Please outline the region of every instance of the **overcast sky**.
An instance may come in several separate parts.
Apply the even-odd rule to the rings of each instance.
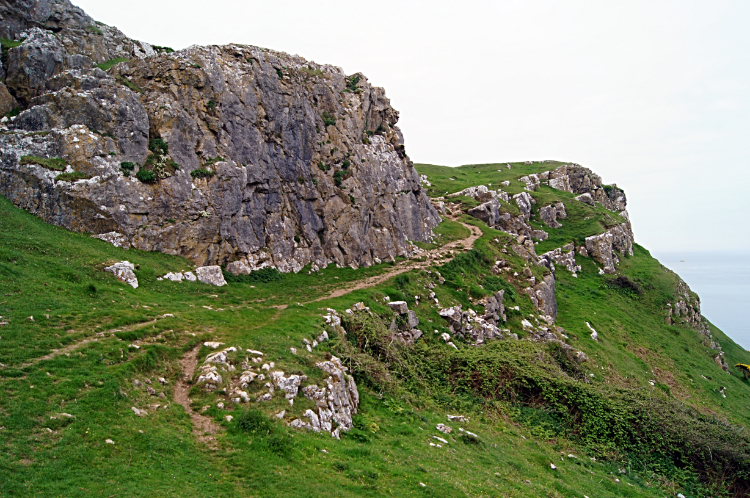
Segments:
[[[245,43],[298,54],[310,60],[340,66],[348,73],[363,72],[374,85],[383,86],[400,116],[408,153],[414,161],[446,165],[537,159],[553,159],[581,163],[626,190],[637,242],[655,251],[720,249],[737,251],[750,248],[750,228],[744,194],[750,183],[750,3],[746,0],[605,2],[598,0],[466,1],[462,2],[389,0],[375,2],[287,0],[268,1],[192,0],[72,0],[99,21],[117,26],[130,37],[179,49],[194,44]]]

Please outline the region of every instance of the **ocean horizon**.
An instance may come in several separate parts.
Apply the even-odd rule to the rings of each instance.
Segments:
[[[700,298],[702,314],[712,323],[745,349],[750,351],[750,252],[666,251],[652,251],[651,254],[665,266],[679,275]]]

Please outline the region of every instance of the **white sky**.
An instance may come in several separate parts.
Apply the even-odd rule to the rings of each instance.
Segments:
[[[383,86],[400,116],[408,153],[414,161],[448,165],[538,159],[554,159],[581,163],[626,190],[637,242],[657,251],[723,250],[734,251],[750,248],[750,227],[743,203],[750,176],[750,1],[635,0],[616,2],[596,0],[468,1],[463,2],[392,0],[374,2],[287,0],[128,0],[72,0],[95,19],[116,26],[132,38],[179,49],[194,44],[244,43],[297,54],[310,60],[340,66],[349,74],[362,71],[374,85]]]

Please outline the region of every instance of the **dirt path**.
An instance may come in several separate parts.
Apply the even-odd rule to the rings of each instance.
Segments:
[[[200,345],[187,353],[180,361],[182,369],[182,375],[175,387],[174,392],[174,400],[183,407],[190,417],[193,424],[193,432],[198,440],[204,443],[212,449],[218,449],[215,435],[221,427],[210,418],[200,414],[192,409],[189,394],[191,386],[190,381],[194,375],[198,360],[197,356]]]
[[[343,296],[354,291],[378,285],[397,275],[411,270],[427,268],[431,266],[436,260],[440,259],[441,263],[449,262],[456,255],[449,251],[468,249],[472,249],[475,242],[482,236],[482,230],[475,226],[466,224],[462,222],[462,225],[471,231],[471,235],[467,238],[454,241],[438,248],[422,252],[417,256],[424,261],[407,260],[401,262],[393,268],[382,274],[356,282],[335,290],[330,293],[310,302],[315,302]]]
[[[56,357],[64,354],[68,355],[72,352],[87,344],[98,341],[113,336],[116,332],[137,330],[153,324],[157,322],[159,318],[143,322],[124,327],[96,333],[95,336],[86,338],[59,349],[53,349],[51,353],[37,358],[29,362],[14,367],[20,369],[38,364],[43,361],[52,359]]]

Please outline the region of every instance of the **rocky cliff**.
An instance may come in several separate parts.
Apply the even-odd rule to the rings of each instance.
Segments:
[[[115,29],[97,23],[65,0],[42,0],[0,5],[3,27],[6,79],[2,88],[21,110],[17,116],[5,118],[0,140],[0,193],[49,222],[77,231],[90,232],[119,245],[182,255],[199,264],[224,264],[236,274],[271,265],[282,271],[299,271],[305,264],[364,266],[412,252],[411,241],[427,241],[440,218],[422,190],[417,173],[405,153],[403,137],[396,125],[398,116],[381,88],[371,86],[362,74],[346,75],[341,69],[256,47],[235,45],[188,48],[177,52],[131,40]]]

